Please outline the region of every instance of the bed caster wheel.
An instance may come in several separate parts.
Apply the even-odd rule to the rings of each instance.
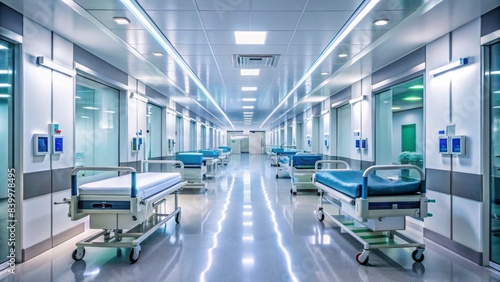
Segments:
[[[423,253],[420,254],[420,256],[418,256],[419,252],[419,250],[414,250],[412,253],[412,258],[415,262],[419,263],[423,261],[425,257]]]
[[[360,261],[360,256],[361,258],[362,253],[358,253],[356,256],[356,260],[359,264],[363,265],[367,265],[367,264],[369,260],[369,256],[368,255],[364,261]]]
[[[132,248],[129,257],[129,261],[130,259],[131,264],[133,264],[137,262],[140,256],[140,247],[134,247],[136,248]]]
[[[325,217],[323,210],[324,209],[318,209],[317,215],[317,219],[321,222],[323,222]]]
[[[278,178],[278,174],[276,174],[276,178]]]
[[[298,192],[294,191],[293,190],[292,195],[296,196],[298,194],[296,193]]]
[[[72,258],[76,261],[78,261],[82,260],[85,255],[85,249],[83,248],[78,248],[74,250],[72,254]]]
[[[182,217],[180,212],[176,214],[175,219],[175,221],[178,225],[181,221]]]

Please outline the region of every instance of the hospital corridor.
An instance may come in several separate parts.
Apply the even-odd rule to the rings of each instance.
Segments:
[[[70,255],[74,248],[75,241],[81,239],[81,235],[29,261],[18,266],[16,277],[8,277],[6,281],[233,281],[495,281],[499,279],[498,274],[476,265],[436,244],[428,242],[425,262],[417,263],[411,259],[411,252],[405,249],[375,252],[370,256],[370,266],[360,266],[353,257],[362,246],[329,222],[321,223],[316,218],[317,195],[313,194],[300,194],[294,197],[289,194],[290,179],[275,179],[274,170],[266,156],[243,155],[233,156],[230,164],[223,168],[220,176],[209,181],[207,193],[191,192],[181,195],[182,223],[169,222],[143,243],[143,252],[139,261],[131,266],[126,249],[88,249],[83,260],[74,262]]]
[[[103,281],[284,282],[321,281],[500,281],[500,0],[41,0],[0,0],[0,281]]]

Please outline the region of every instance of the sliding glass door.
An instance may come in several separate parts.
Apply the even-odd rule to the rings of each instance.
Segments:
[[[14,45],[4,41],[0,40],[0,137],[0,229],[0,264],[5,263],[8,259],[10,249],[8,240],[11,232],[8,228],[12,222],[9,222],[9,219],[13,220],[11,211],[15,211],[15,206],[12,206],[12,200],[16,200],[10,196],[15,189],[15,183],[14,158],[13,154],[14,150],[13,145],[13,103],[14,67]]]

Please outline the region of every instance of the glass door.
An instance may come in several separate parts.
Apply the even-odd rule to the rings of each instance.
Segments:
[[[4,41],[0,40],[0,137],[0,174],[0,265],[6,262],[11,254],[9,251],[10,248],[8,244],[9,233],[15,231],[9,231],[8,227],[13,223],[9,221],[14,214],[10,212],[15,210],[15,206],[12,206],[12,202],[16,198],[8,198],[15,193],[10,193],[15,191],[15,178],[13,150],[13,91],[14,79],[13,75],[14,57],[14,45]]]
[[[485,74],[489,77],[489,84],[490,93],[486,93],[491,97],[491,126],[490,130],[491,134],[491,142],[490,146],[491,150],[491,168],[490,199],[491,203],[490,226],[490,260],[496,264],[500,264],[500,43],[497,43],[489,47],[490,55],[489,53],[490,62],[486,62],[490,71]]]

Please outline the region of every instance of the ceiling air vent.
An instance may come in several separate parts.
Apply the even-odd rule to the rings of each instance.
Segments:
[[[233,62],[233,66],[237,68],[272,68],[276,67],[279,61],[280,55],[273,54],[269,55],[232,55]]]

